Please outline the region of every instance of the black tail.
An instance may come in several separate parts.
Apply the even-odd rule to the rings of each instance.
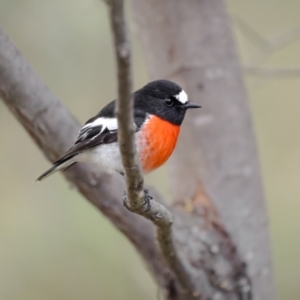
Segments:
[[[36,181],[41,181],[54,173],[60,170],[64,170],[70,167],[77,162],[72,159],[72,158],[69,159],[63,162],[60,161],[55,163],[54,164],[51,168],[46,171],[37,178]]]

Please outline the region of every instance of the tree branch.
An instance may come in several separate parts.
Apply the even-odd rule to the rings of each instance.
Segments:
[[[172,215],[163,205],[157,202],[144,191],[144,182],[140,163],[137,155],[135,141],[135,130],[133,116],[133,112],[132,89],[130,44],[127,34],[123,0],[109,0],[111,26],[113,34],[118,73],[118,96],[116,108],[116,115],[118,119],[118,137],[119,145],[125,172],[126,186],[127,195],[124,204],[132,212],[139,214],[152,221],[157,227],[157,239],[162,253],[187,296],[187,299],[201,299],[200,295],[197,291],[187,267],[179,257],[174,245],[172,235]]]
[[[0,27],[0,94],[1,98],[17,119],[24,127],[47,158],[52,162],[58,159],[63,153],[67,151],[74,142],[80,128],[79,124],[69,112],[45,85],[14,46]],[[88,201],[95,205],[133,244],[144,259],[151,273],[167,295],[173,295],[173,299],[177,299],[178,293],[177,283],[161,256],[156,245],[152,226],[144,219],[130,213],[120,205],[120,200],[124,186],[118,178],[112,177],[96,168],[86,164],[78,164],[63,173],[66,177]]]
[[[299,68],[280,67],[276,68],[264,67],[259,66],[264,63],[268,57],[275,52],[295,42],[300,39],[300,24],[297,25],[289,29],[276,34],[270,37],[265,38],[254,28],[239,16],[236,15],[232,17],[236,24],[238,29],[240,29],[242,33],[256,44],[258,45],[252,57],[246,64],[244,68],[247,74],[254,76],[267,77],[299,77]]]
[[[251,66],[253,64],[260,64],[264,62],[271,54],[295,42],[300,39],[300,24],[297,25],[289,29],[267,38],[265,38],[265,42],[261,43],[254,54],[252,59],[250,62]]]
[[[296,68],[287,68],[289,67],[284,68],[284,67],[280,68],[252,66],[244,66],[244,69],[247,75],[265,78],[299,78],[300,76],[300,68],[294,67]]]

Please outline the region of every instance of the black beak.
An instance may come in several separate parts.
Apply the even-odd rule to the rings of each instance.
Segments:
[[[201,108],[201,106],[194,103],[192,103],[188,101],[189,102],[185,103],[184,107],[187,109],[192,108]]]

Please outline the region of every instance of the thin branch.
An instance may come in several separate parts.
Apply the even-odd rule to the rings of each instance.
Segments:
[[[270,37],[265,39],[265,43],[261,44],[256,51],[253,56],[252,63],[258,64],[262,63],[273,53],[291,44],[300,39],[300,26],[299,24],[294,27]]]
[[[256,44],[260,44],[266,43],[266,41],[265,37],[264,37],[251,26],[242,18],[239,15],[233,14],[232,13],[231,18],[237,26],[237,27],[244,35],[246,37],[250,40],[254,42]]]
[[[254,28],[243,19],[236,15],[234,15],[233,18],[237,26],[244,34],[248,38],[258,45],[256,50],[252,58],[248,63],[248,65],[256,65],[261,64],[273,53],[291,44],[300,39],[300,24],[281,32],[274,35],[270,37],[265,38]],[[286,71],[282,72],[282,77],[284,73],[291,73]]]
[[[109,0],[111,26],[113,34],[118,73],[118,98],[116,108],[116,113],[118,120],[118,139],[125,172],[127,196],[124,203],[127,208],[133,212],[141,215],[152,221],[157,227],[157,237],[162,253],[187,295],[188,299],[201,299],[200,294],[197,292],[191,276],[182,260],[178,257],[172,237],[172,215],[164,206],[157,202],[144,191],[144,183],[140,163],[137,155],[135,143],[135,129],[133,119],[132,85],[130,45],[127,34],[124,9],[124,0]]]
[[[244,66],[244,69],[247,75],[259,77],[268,78],[283,78],[281,77],[288,78],[286,77],[293,78],[299,78],[300,76],[300,68],[278,68],[264,67],[248,66]]]

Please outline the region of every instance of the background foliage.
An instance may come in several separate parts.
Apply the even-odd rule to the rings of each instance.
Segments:
[[[59,174],[40,184],[32,184],[36,177],[49,166],[47,162],[14,118],[0,101],[0,299],[45,300],[61,299],[65,300],[88,299],[157,299],[157,289],[140,259],[125,238],[86,201],[67,185]],[[40,75],[73,113],[82,123],[116,96],[115,68],[105,4],[98,0],[0,0],[0,23]],[[280,299],[298,300],[300,295],[299,279],[300,273],[300,187],[299,183],[300,171],[300,117],[300,91],[299,78],[259,78],[245,75],[249,94],[260,154],[270,221],[276,280]],[[228,9],[232,18],[242,61],[249,62],[258,46],[257,40],[251,34],[247,34],[235,20],[237,15],[261,35],[266,38],[299,24],[300,2],[296,0],[276,1],[244,0],[228,0]],[[300,40],[269,56],[264,65],[274,67],[300,67]],[[130,24],[133,39],[135,87],[140,87],[148,80],[142,53],[136,37],[134,25]],[[147,177],[146,181],[155,185],[168,197],[167,169],[164,168]]]

